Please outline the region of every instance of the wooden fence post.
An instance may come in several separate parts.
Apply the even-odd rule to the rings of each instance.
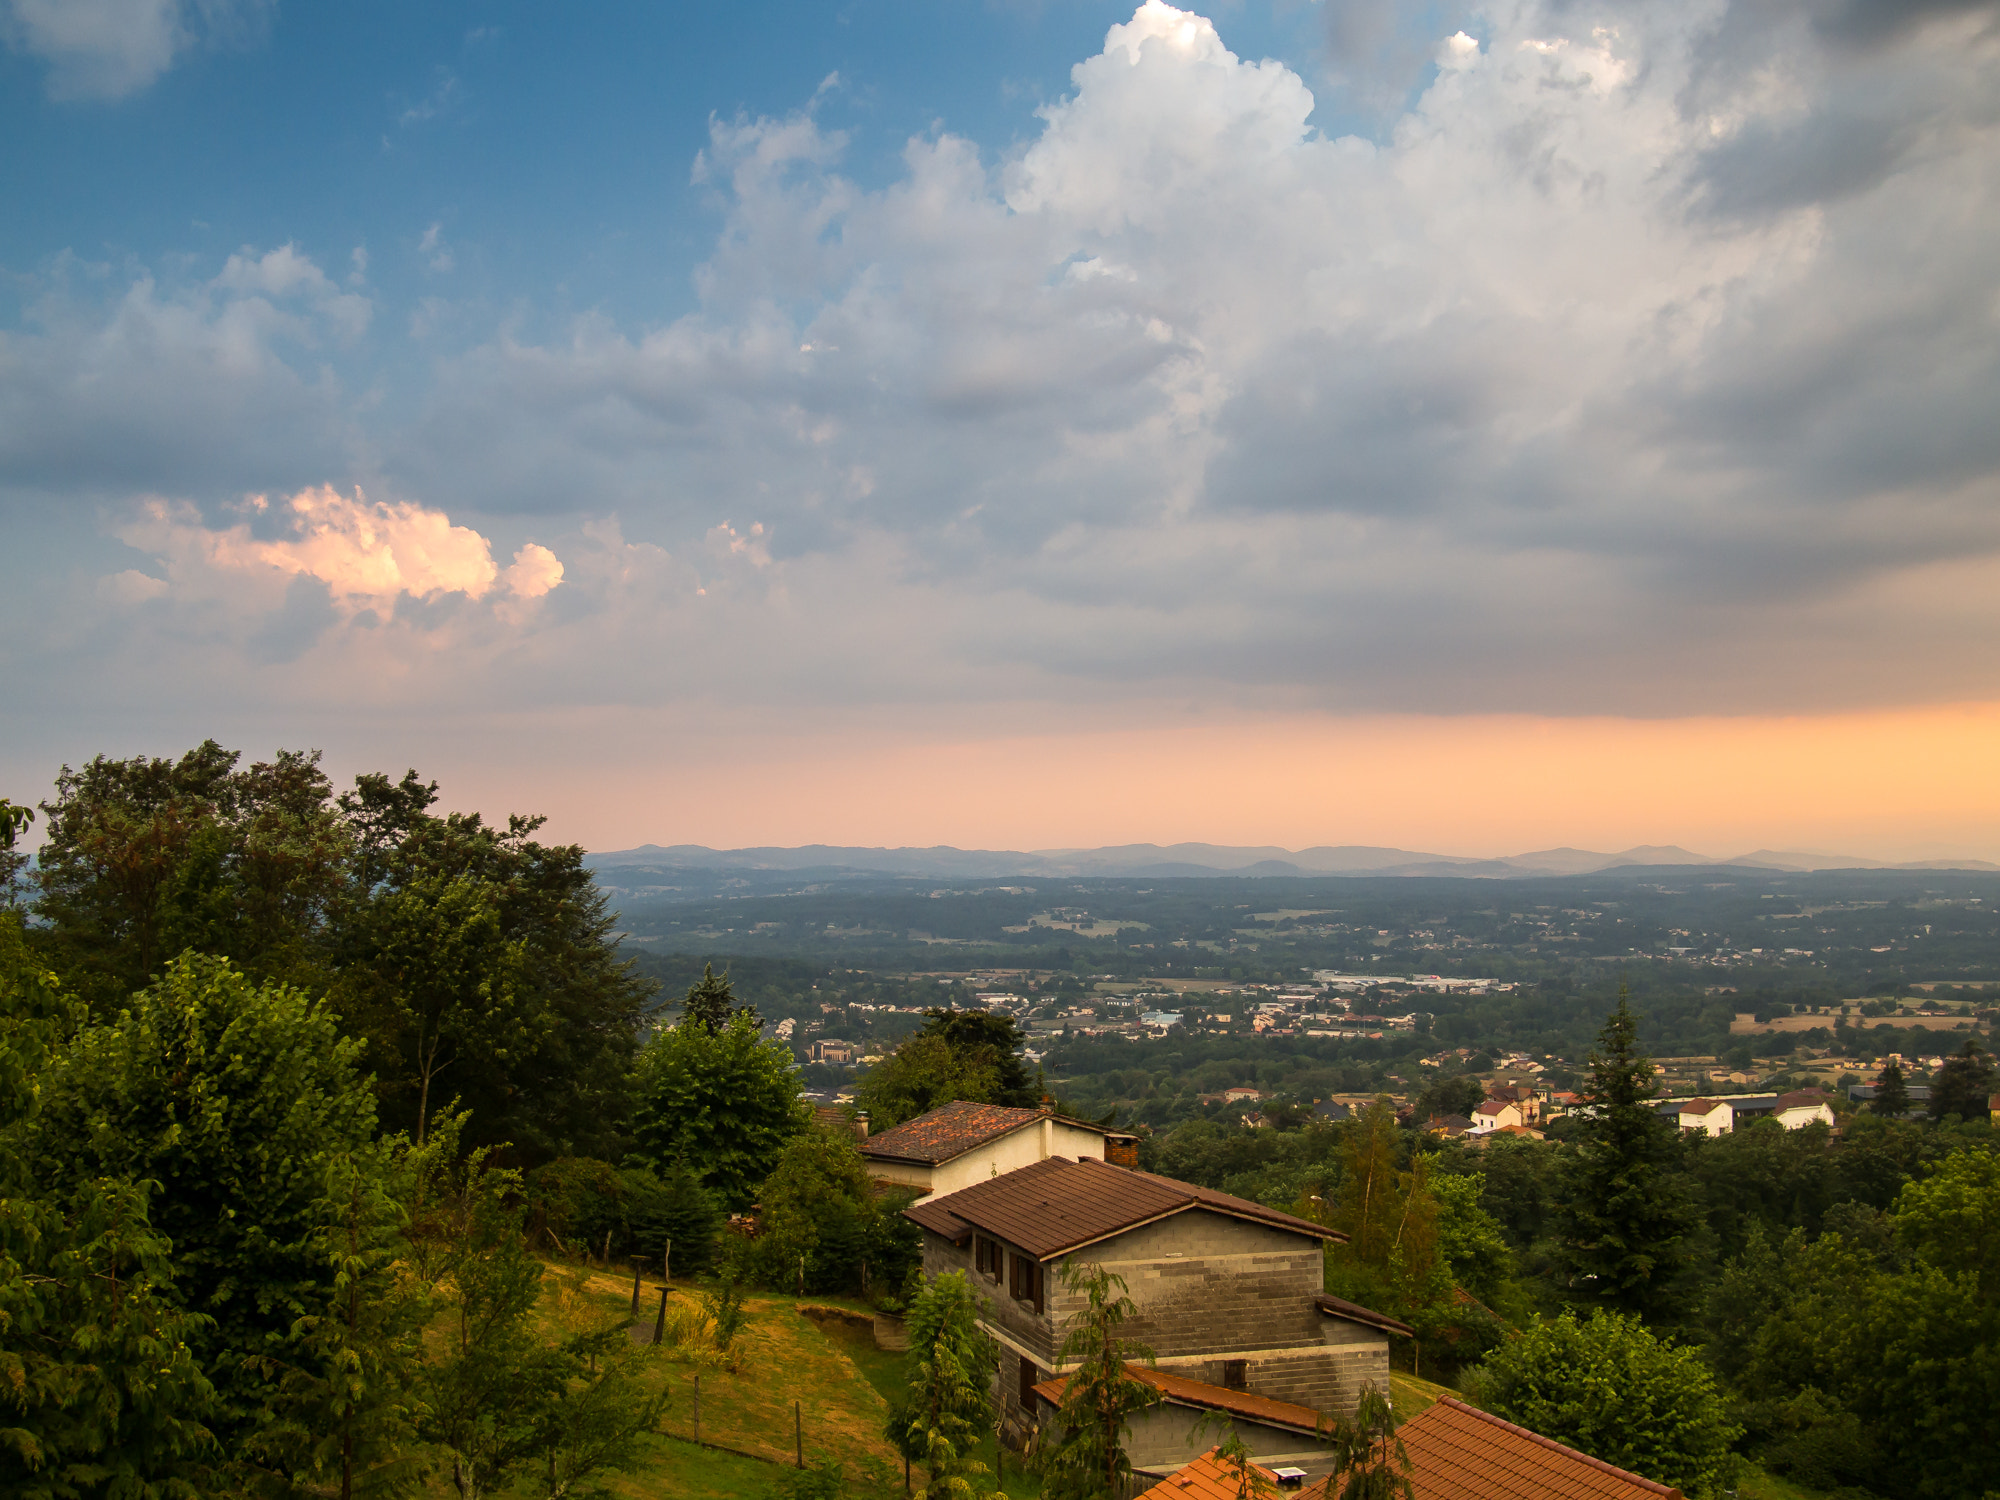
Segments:
[[[671,1281],[670,1265],[671,1261],[671,1241],[669,1237],[665,1243],[665,1248],[663,1254],[663,1280]]]
[[[664,1340],[665,1322],[665,1316],[668,1298],[670,1294],[670,1288],[663,1286],[661,1290],[661,1298],[652,1342],[656,1345],[662,1344]]]

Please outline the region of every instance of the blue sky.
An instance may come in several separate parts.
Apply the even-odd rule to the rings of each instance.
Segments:
[[[1157,748],[1188,729],[1304,746],[1386,733],[1461,756],[1444,780],[1474,784],[1504,722],[1583,746],[1605,725],[1777,727],[1965,711],[1953,743],[1975,764],[2000,681],[2000,7],[1991,0],[1395,0],[787,5],[295,5],[283,0],[0,0],[0,658],[10,695],[0,766],[15,799],[90,753],[168,753],[212,733],[251,752],[320,744],[341,770],[417,762],[485,797],[553,808],[591,842],[1154,839],[1455,843],[1426,790],[1343,800],[1305,769],[1262,811],[1230,800],[1197,754],[1158,784],[1201,788],[1096,816],[1059,770],[986,816],[949,783],[912,802],[880,768],[1033,739],[1050,766],[1118,734]],[[1585,812],[1553,787],[1490,838],[1507,843],[1863,841],[1883,850],[2000,849],[2000,803],[1877,814],[1915,765],[1761,825],[1727,756],[1676,802]]]

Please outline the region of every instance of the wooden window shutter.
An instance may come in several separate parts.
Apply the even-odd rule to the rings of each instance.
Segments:
[[[1024,1410],[1032,1413],[1034,1409],[1034,1386],[1037,1382],[1038,1372],[1033,1362],[1023,1357],[1019,1362],[1019,1403]]]
[[[1038,1262],[1030,1261],[1027,1266],[1032,1285],[1033,1304],[1037,1314],[1043,1313],[1045,1309],[1044,1295],[1045,1269]]]

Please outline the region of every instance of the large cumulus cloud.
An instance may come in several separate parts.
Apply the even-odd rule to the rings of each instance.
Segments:
[[[586,317],[557,342],[494,335],[439,358],[414,409],[367,413],[298,373],[268,381],[271,432],[330,447],[345,421],[348,471],[296,478],[369,479],[451,514],[544,535],[567,570],[544,610],[493,624],[509,680],[571,695],[648,699],[703,688],[761,701],[1210,696],[1297,707],[1665,713],[1819,708],[2000,693],[1990,642],[2000,615],[2000,39],[1992,5],[1761,0],[1497,0],[1433,41],[1434,78],[1378,142],[1319,133],[1307,82],[1281,64],[1237,58],[1206,19],[1148,0],[1043,112],[1035,138],[998,159],[944,130],[909,142],[900,180],[865,191],[841,172],[844,141],[813,118],[718,120],[697,168],[726,217],[690,317],[647,331]],[[41,377],[76,367],[87,342],[16,347],[0,399],[68,410]],[[221,315],[170,307],[142,288],[106,330],[191,318],[190,356],[220,360]]]

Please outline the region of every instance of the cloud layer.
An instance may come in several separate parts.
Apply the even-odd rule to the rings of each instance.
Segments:
[[[649,704],[700,694],[765,705],[1223,701],[1284,710],[1669,714],[1792,711],[2000,696],[2000,313],[2000,37],[1992,4],[1501,2],[1454,12],[1421,95],[1378,142],[1319,133],[1308,83],[1281,64],[1237,58],[1207,19],[1148,0],[1042,111],[1037,135],[998,159],[945,130],[908,142],[900,179],[868,191],[841,171],[846,142],[814,117],[717,119],[696,170],[724,216],[693,316],[643,331],[587,315],[546,341],[490,326],[380,391],[396,356],[366,288],[337,286],[298,248],[237,256],[204,283],[136,281],[108,307],[51,285],[29,331],[0,337],[0,477],[16,505],[106,504],[112,532],[167,562],[167,577],[107,568],[106,596],[149,611],[195,610],[173,568],[268,577],[269,586],[201,604],[236,621],[178,647],[209,676],[223,659],[308,661],[329,689],[360,680],[390,616],[428,641],[433,667],[405,666],[400,691],[474,701],[498,678],[550,701]],[[284,537],[225,510],[247,492],[295,494]],[[537,534],[503,574],[485,537]],[[356,480],[410,503],[341,498]],[[119,648],[156,671],[158,646]]]

